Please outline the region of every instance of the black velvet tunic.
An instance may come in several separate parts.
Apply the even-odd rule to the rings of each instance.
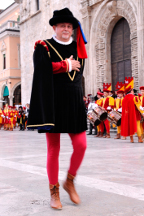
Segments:
[[[58,43],[53,39],[49,39],[47,45],[49,49],[50,53],[50,58],[48,55],[46,49],[42,45],[38,45],[34,53],[34,69],[35,67],[34,75],[32,93],[31,98],[29,118],[28,124],[30,128],[31,127],[38,128],[39,133],[40,132],[65,133],[79,133],[84,131],[87,129],[86,118],[85,107],[83,99],[82,82],[82,75],[84,66],[84,62],[82,59],[78,59],[77,52],[76,42],[73,41],[70,45],[63,45]],[[72,54],[74,58],[80,61],[81,65],[80,72],[76,72],[53,74],[51,62],[59,62],[63,59],[69,58]],[[40,109],[40,115],[37,121],[34,118],[34,108],[36,105],[36,98],[34,99],[32,98],[36,97],[37,92],[39,92],[38,101]],[[45,74],[42,79],[40,74]],[[44,111],[43,106],[45,106]],[[50,44],[53,46],[52,48]],[[56,49],[55,51],[53,47]]]

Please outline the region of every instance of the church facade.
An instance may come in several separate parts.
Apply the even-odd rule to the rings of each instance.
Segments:
[[[112,89],[115,90],[115,86],[117,81],[123,82],[125,77],[134,76],[135,88],[139,90],[139,86],[144,85],[144,15],[143,11],[144,7],[144,0],[82,0],[76,1],[78,0],[69,1],[71,0],[66,0],[62,2],[59,0],[36,0],[32,1],[28,0],[19,1],[20,5],[21,23],[20,22],[21,46],[21,74],[22,96],[22,104],[29,102],[30,98],[33,73],[33,61],[32,57],[34,49],[35,40],[51,38],[53,32],[51,27],[49,24],[49,20],[52,16],[53,10],[60,9],[68,6],[75,16],[79,19],[81,23],[88,42],[86,46],[88,55],[85,66],[83,84],[85,94],[91,93],[95,95],[97,91],[97,88],[102,88],[104,82],[107,83],[112,83]]]

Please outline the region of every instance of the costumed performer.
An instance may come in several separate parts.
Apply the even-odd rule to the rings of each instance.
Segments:
[[[82,77],[84,66],[84,60],[87,56],[85,46],[85,38],[79,22],[68,8],[54,11],[52,17],[49,22],[55,32],[52,38],[44,41],[37,41],[35,45],[34,58],[34,73],[32,90],[29,114],[27,128],[37,128],[39,133],[46,133],[47,147],[47,172],[49,181],[49,185],[51,197],[50,206],[56,209],[62,209],[62,205],[60,201],[59,192],[59,184],[58,180],[59,166],[60,136],[60,133],[68,133],[72,141],[73,151],[71,158],[66,180],[63,185],[63,187],[68,193],[72,202],[76,204],[80,204],[80,199],[75,189],[74,182],[75,177],[83,159],[87,145],[86,138],[86,131],[87,127],[85,105],[83,100],[82,81]],[[77,44],[72,38],[73,29],[77,29]]]
[[[117,93],[117,98],[115,100],[115,110],[121,113],[122,111],[122,103],[124,96],[124,91],[122,90],[118,90]],[[121,135],[121,126],[117,126],[117,134],[115,138],[113,139],[120,139],[121,138],[120,133]],[[124,137],[123,139],[125,139]]]
[[[97,135],[94,137],[103,137],[104,129],[104,124],[102,121],[97,127]],[[99,91],[98,93],[97,91],[97,97],[99,99],[94,102],[99,106],[102,107],[103,101],[103,93]]]
[[[131,86],[130,86],[125,89],[125,94],[126,94],[123,100],[122,107],[122,112],[121,129],[121,135],[125,137],[128,136],[130,136],[130,142],[134,143],[133,136],[136,133],[136,131],[138,135],[138,142],[142,142],[141,138],[139,134],[139,130],[137,132],[137,127],[138,126],[137,121],[137,111],[138,113],[136,106],[136,102],[133,89]],[[139,126],[138,128],[139,129]]]

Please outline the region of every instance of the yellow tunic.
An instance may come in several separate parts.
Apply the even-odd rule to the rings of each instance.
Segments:
[[[0,108],[0,124],[2,124],[2,119],[1,114],[2,116],[2,110]]]

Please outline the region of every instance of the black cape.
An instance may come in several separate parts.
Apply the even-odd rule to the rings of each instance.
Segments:
[[[34,73],[32,90],[29,115],[28,122],[28,127],[33,128],[37,128],[38,132],[67,133],[79,133],[87,129],[86,117],[85,106],[83,99],[82,82],[82,77],[84,66],[84,60],[77,57],[77,51],[76,42],[73,41],[70,45],[63,45],[58,43],[53,39],[49,39],[47,45],[49,49],[50,53],[50,58],[45,48],[41,45],[37,45],[37,46],[34,52]],[[80,72],[62,73],[57,74],[53,74],[52,67],[52,62],[59,62],[63,59],[69,58],[72,54],[75,59],[79,60],[81,64]],[[71,76],[73,79],[72,81]]]

